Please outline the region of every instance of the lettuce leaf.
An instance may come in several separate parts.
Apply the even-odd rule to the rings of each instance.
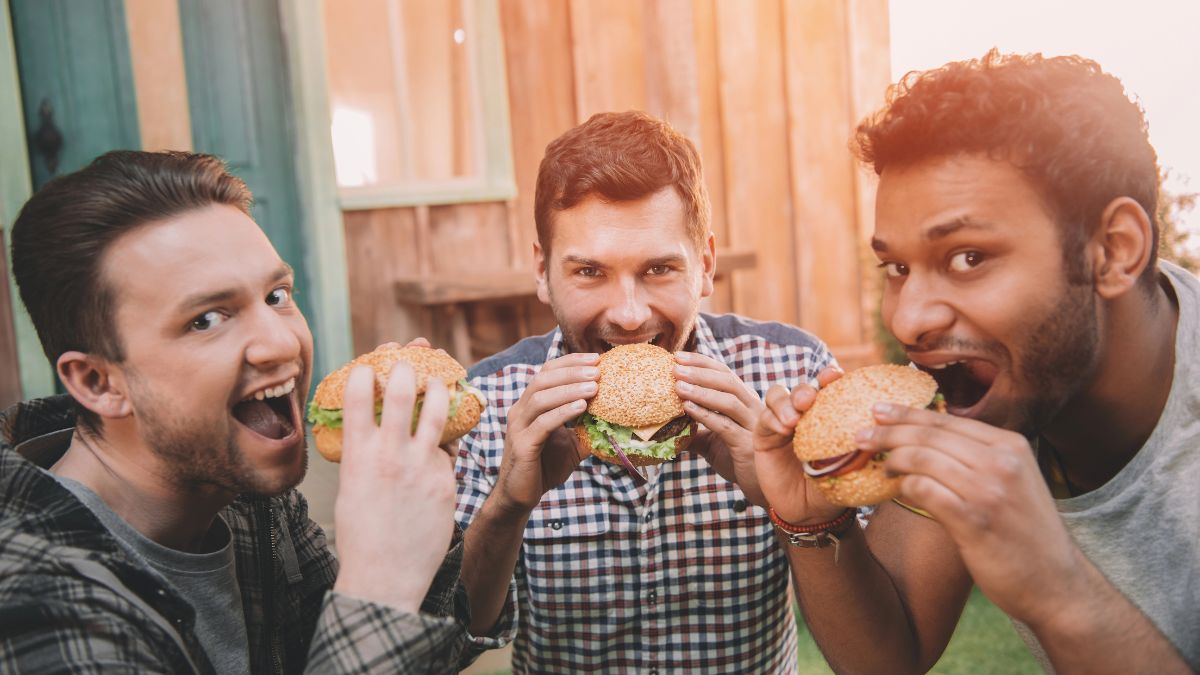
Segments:
[[[677,435],[662,441],[647,444],[645,447],[638,447],[644,442],[634,438],[632,428],[612,423],[585,412],[575,422],[584,426],[593,447],[615,458],[616,454],[605,433],[610,434],[620,445],[627,456],[641,456],[669,460],[676,456],[676,441],[690,434],[691,430],[690,425]]]
[[[314,401],[308,406],[307,421],[312,424],[324,426],[333,429],[341,428],[343,424],[342,409],[328,409],[318,407]],[[450,397],[447,419],[451,419],[456,415],[465,395],[475,395],[482,400],[482,394],[468,384],[465,378],[459,380]],[[413,416],[414,430],[422,408],[424,398],[422,396],[416,401]],[[382,411],[382,402],[376,402],[376,421],[378,424]]]

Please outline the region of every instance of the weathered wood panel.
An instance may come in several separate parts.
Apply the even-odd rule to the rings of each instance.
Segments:
[[[692,5],[696,55],[698,105],[700,118],[699,147],[712,209],[711,227],[719,247],[727,246],[731,243],[725,191],[724,140],[721,113],[717,48],[717,31],[714,0],[695,0]],[[737,281],[731,278],[718,281],[706,308],[718,313],[736,311],[733,300],[733,286]],[[721,263],[718,257],[718,269]]]
[[[393,299],[393,281],[398,277],[419,270],[421,256],[415,245],[417,225],[415,208],[396,208],[367,211],[345,211],[346,249],[354,351],[358,353],[369,351],[379,344],[389,340],[405,341],[419,335],[427,335],[432,325],[428,310],[399,306]]]
[[[856,345],[863,340],[862,315],[853,309],[861,304],[859,247],[854,162],[847,149],[852,120],[845,7],[841,0],[784,0],[785,52],[793,214],[795,233],[795,280],[799,294],[799,317],[801,326],[820,331],[822,338],[832,346]]]
[[[515,243],[508,263],[515,268],[533,266],[532,244],[537,240],[533,217],[536,175],[546,144],[574,125],[576,121],[570,23],[567,3],[524,0],[500,0],[500,16],[504,39],[511,125],[514,169],[517,192],[513,231]]]
[[[752,2],[716,2],[715,7],[719,85],[725,161],[724,174],[731,247],[754,249],[759,254],[758,269],[742,273],[734,286],[734,309],[755,318],[767,318],[788,323],[797,321],[797,295],[794,280],[794,237],[790,199],[787,120],[784,96],[781,8],[778,0],[759,0]]]
[[[641,0],[606,0],[600,3],[589,0],[570,0],[570,19],[575,80],[576,122],[582,122],[595,113],[609,111],[646,110],[646,57],[645,2]]]

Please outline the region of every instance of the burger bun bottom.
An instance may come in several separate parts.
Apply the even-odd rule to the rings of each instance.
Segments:
[[[482,415],[483,405],[474,395],[464,395],[454,417],[446,421],[439,444],[443,446],[461,437],[477,425]],[[342,459],[343,433],[341,428],[330,428],[323,425],[315,425],[312,431],[317,450],[326,460],[337,463]]]
[[[898,496],[901,478],[888,476],[882,462],[873,459],[860,469],[841,476],[812,479],[824,497],[832,504],[847,507],[858,507],[878,504],[892,499]]]

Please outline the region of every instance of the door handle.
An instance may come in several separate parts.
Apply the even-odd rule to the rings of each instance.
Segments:
[[[59,153],[64,143],[63,135],[54,122],[54,110],[47,97],[42,99],[38,110],[40,121],[39,127],[34,133],[32,139],[34,147],[42,156],[50,175],[54,175],[57,171],[59,160]]]

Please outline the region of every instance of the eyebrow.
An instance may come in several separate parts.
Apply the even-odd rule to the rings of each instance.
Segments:
[[[945,238],[957,232],[964,230],[974,230],[991,231],[995,229],[993,225],[964,216],[930,227],[922,233],[922,239],[929,242]],[[887,243],[876,237],[871,238],[871,247],[875,252],[886,253],[888,249]]]
[[[239,289],[229,288],[212,292],[197,294],[188,297],[179,304],[179,312],[184,313],[200,307],[226,302],[234,298],[239,294]],[[278,282],[294,275],[293,267],[284,262],[266,280],[268,284]]]
[[[649,267],[666,264],[679,264],[686,261],[686,257],[680,254],[669,254],[656,257],[646,261],[646,266]],[[563,261],[567,263],[572,263],[585,266],[602,268],[606,266],[599,261],[581,256],[568,254],[563,257]]]

